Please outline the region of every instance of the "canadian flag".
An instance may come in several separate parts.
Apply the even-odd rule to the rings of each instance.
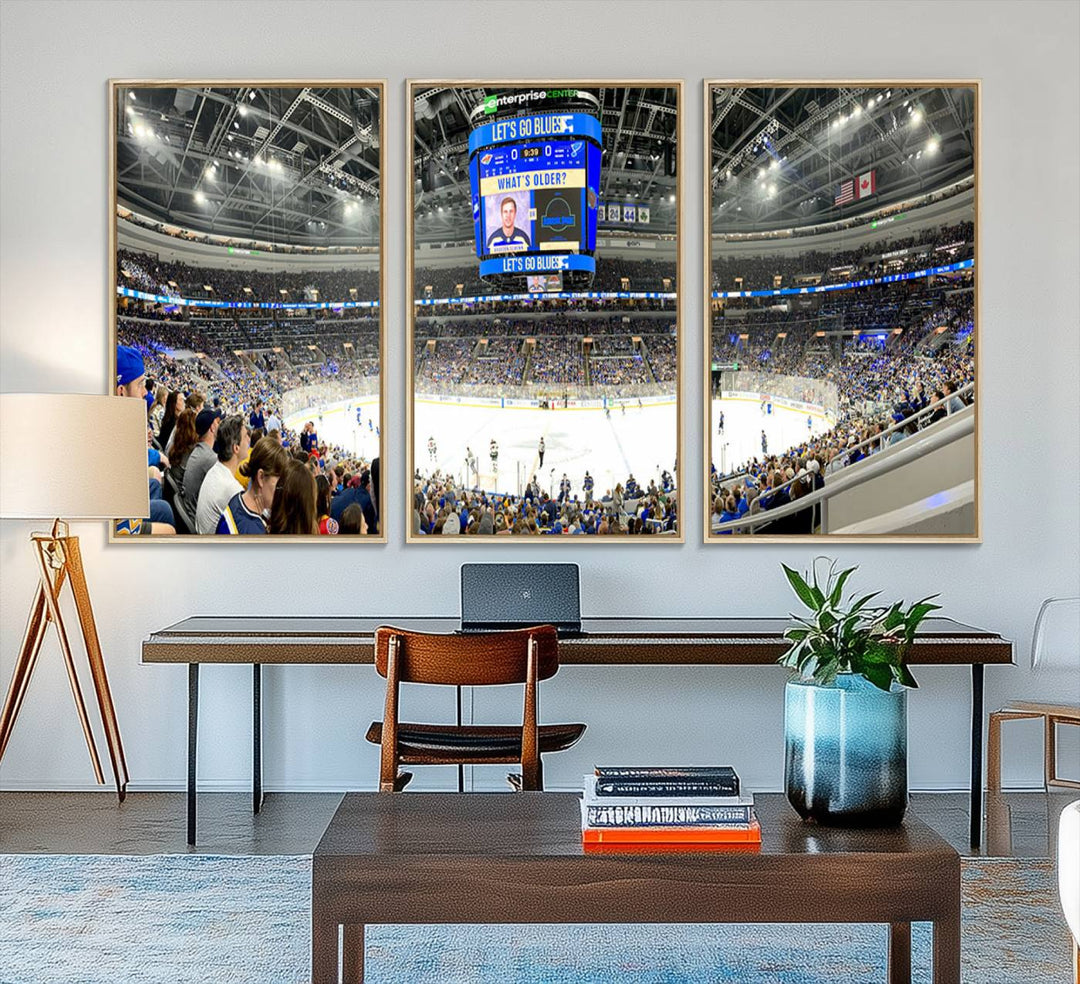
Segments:
[[[856,199],[862,199],[873,195],[876,191],[876,174],[875,170],[871,170],[860,175],[856,185]]]

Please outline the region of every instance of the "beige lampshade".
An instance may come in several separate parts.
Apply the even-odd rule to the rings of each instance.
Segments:
[[[147,461],[147,408],[144,401],[115,395],[0,394],[0,517],[16,519],[78,519],[145,518],[149,513]]]

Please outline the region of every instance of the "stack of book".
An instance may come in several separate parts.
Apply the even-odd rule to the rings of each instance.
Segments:
[[[630,767],[596,768],[594,775],[586,776],[582,804],[583,841],[587,847],[605,845],[692,847],[697,845],[758,847],[761,840],[760,828],[753,807],[753,795],[741,792],[738,775],[728,766],[701,767]]]

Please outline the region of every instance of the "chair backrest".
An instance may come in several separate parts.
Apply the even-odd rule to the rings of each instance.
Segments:
[[[547,679],[558,671],[558,642],[556,628],[547,625],[499,632],[467,634],[437,634],[417,632],[389,626],[380,626],[375,632],[375,666],[380,676],[387,677],[390,640],[397,637],[399,676],[401,682],[470,686],[526,683],[529,639],[535,640],[537,660],[537,680]]]
[[[1050,598],[1043,602],[1036,619],[1032,642],[1032,668],[1039,670],[1080,670],[1080,597]]]

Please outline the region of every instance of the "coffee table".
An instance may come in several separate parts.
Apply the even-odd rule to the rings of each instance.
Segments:
[[[958,853],[922,822],[912,817],[897,828],[878,830],[826,828],[803,824],[779,793],[755,797],[764,836],[760,852],[687,851],[586,853],[581,844],[579,797],[571,793],[347,793],[314,853],[312,879],[312,984],[338,984],[340,959],[344,984],[362,982],[365,924],[516,923],[722,923],[789,922],[885,923],[889,925],[888,982],[898,984],[910,982],[910,922],[933,922],[933,984],[960,984],[960,865]]]

